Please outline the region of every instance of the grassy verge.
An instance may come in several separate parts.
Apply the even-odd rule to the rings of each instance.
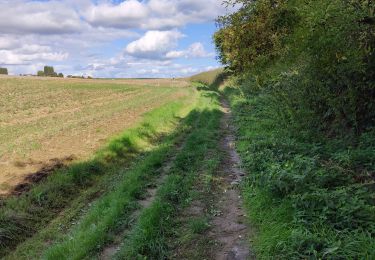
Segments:
[[[375,214],[373,202],[374,194],[371,190],[373,183],[369,177],[374,168],[373,158],[374,154],[373,135],[369,134],[363,137],[356,146],[347,146],[343,140],[321,138],[317,141],[301,134],[296,136],[280,128],[267,109],[269,100],[266,93],[253,96],[240,95],[239,91],[227,87],[226,92],[234,109],[235,119],[238,130],[237,148],[240,154],[248,174],[246,182],[242,185],[244,198],[250,220],[258,229],[253,243],[258,259],[375,259],[375,237]]]
[[[225,72],[223,68],[220,68],[205,72],[204,72],[194,75],[189,78],[190,81],[194,82],[198,82],[202,85],[199,87],[207,88],[213,90],[218,90],[219,87],[227,77],[228,76],[226,72]]]
[[[218,214],[216,207],[218,200],[217,195],[221,179],[218,175],[218,169],[222,156],[221,151],[216,147],[209,151],[204,159],[205,163],[199,170],[199,173],[194,180],[192,185],[191,192],[188,199],[189,203],[179,211],[172,224],[173,229],[168,241],[169,249],[169,259],[211,259],[217,243],[217,242],[210,237],[208,233],[210,229],[210,222],[215,214]]]
[[[117,259],[136,259],[138,258],[163,259],[169,256],[169,247],[168,242],[170,238],[175,230],[175,218],[181,207],[186,206],[191,200],[192,193],[191,189],[199,173],[206,168],[206,159],[208,154],[217,148],[217,143],[219,136],[219,126],[221,114],[217,97],[217,93],[203,90],[201,102],[197,110],[193,111],[188,117],[187,124],[193,124],[193,130],[187,138],[184,146],[177,156],[166,180],[157,192],[157,196],[153,204],[142,212],[135,226],[132,230],[129,235],[124,238],[123,246],[117,255]],[[200,223],[195,223],[195,228],[200,229]]]
[[[34,241],[38,246],[36,248],[42,247],[42,238],[51,237],[51,231],[56,229],[56,224],[48,231],[43,230],[49,222],[55,218],[70,205],[81,207],[103,193],[107,193],[103,188],[113,187],[113,183],[117,182],[117,177],[121,178],[125,173],[124,168],[141,155],[157,147],[156,141],[173,129],[180,116],[185,115],[194,107],[195,99],[194,91],[192,88],[190,98],[169,103],[147,114],[144,118],[143,122],[136,127],[125,132],[111,141],[107,147],[97,153],[92,160],[75,164],[66,169],[60,170],[50,176],[43,182],[33,187],[30,192],[24,194],[19,197],[10,198],[2,201],[0,216],[0,257],[4,255],[17,245],[40,230],[45,234]],[[144,167],[154,167],[155,162],[160,159],[156,154]],[[22,247],[29,250],[30,254],[37,254],[37,249],[33,249],[33,244]],[[79,213],[73,208],[65,214],[74,216],[73,212]],[[128,196],[136,196],[135,191]],[[166,144],[159,149],[165,150]],[[27,256],[23,253],[18,251],[20,255]]]

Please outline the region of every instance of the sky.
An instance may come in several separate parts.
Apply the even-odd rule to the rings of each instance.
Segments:
[[[220,15],[225,15],[228,11],[220,0],[83,0],[0,0],[0,67],[7,67],[10,74],[35,74],[46,65],[54,66],[56,72],[61,72],[65,75],[79,75],[110,78],[145,77],[182,77],[215,68],[220,66],[216,59],[212,36],[216,29],[214,20]]]

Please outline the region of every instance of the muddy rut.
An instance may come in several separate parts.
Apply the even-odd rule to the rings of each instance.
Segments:
[[[232,114],[228,103],[225,99],[221,101],[224,114],[221,120],[221,128],[223,136],[220,142],[220,148],[224,155],[219,168],[221,178],[217,196],[217,210],[219,213],[214,216],[211,222],[211,229],[208,235],[219,245],[214,254],[212,259],[224,260],[229,259],[234,260],[251,259],[255,259],[255,255],[249,247],[249,236],[252,232],[246,224],[246,216],[242,206],[242,200],[240,195],[239,186],[244,175],[245,175],[241,167],[241,160],[234,147],[235,137],[234,133],[235,131],[232,121]]]

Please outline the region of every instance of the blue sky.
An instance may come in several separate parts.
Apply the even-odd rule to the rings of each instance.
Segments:
[[[0,0],[0,59],[0,66],[8,68],[11,74],[34,74],[45,65],[53,65],[58,72],[62,72],[66,75],[88,75],[96,77],[175,77],[186,76],[220,66],[215,58],[215,52],[212,40],[212,35],[215,31],[215,20],[217,16],[225,14],[228,10],[222,5],[221,0],[103,0],[55,0],[51,1],[11,0]]]

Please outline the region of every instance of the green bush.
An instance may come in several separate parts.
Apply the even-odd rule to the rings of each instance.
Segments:
[[[214,38],[220,60],[237,74],[246,77],[242,90],[252,93],[262,90],[270,94],[270,106],[286,126],[299,130],[314,129],[327,135],[349,135],[358,136],[374,125],[375,117],[375,51],[375,26],[373,26],[373,15],[375,4],[366,0],[352,1],[332,0],[334,1],[318,0],[299,1],[271,0],[248,1],[242,0],[232,0],[231,3],[243,3],[242,8],[230,15],[218,18],[219,29]],[[248,84],[249,80],[256,84]]]
[[[374,259],[375,235],[374,177],[375,167],[375,34],[374,18],[375,2],[364,0],[309,0],[305,1],[291,0],[228,0],[228,4],[240,4],[238,11],[218,19],[219,28],[214,37],[220,60],[234,73],[236,88],[227,88],[226,93],[230,98],[235,109],[238,138],[237,146],[249,175],[243,187],[251,221],[260,227],[254,242],[259,258],[272,259]]]

